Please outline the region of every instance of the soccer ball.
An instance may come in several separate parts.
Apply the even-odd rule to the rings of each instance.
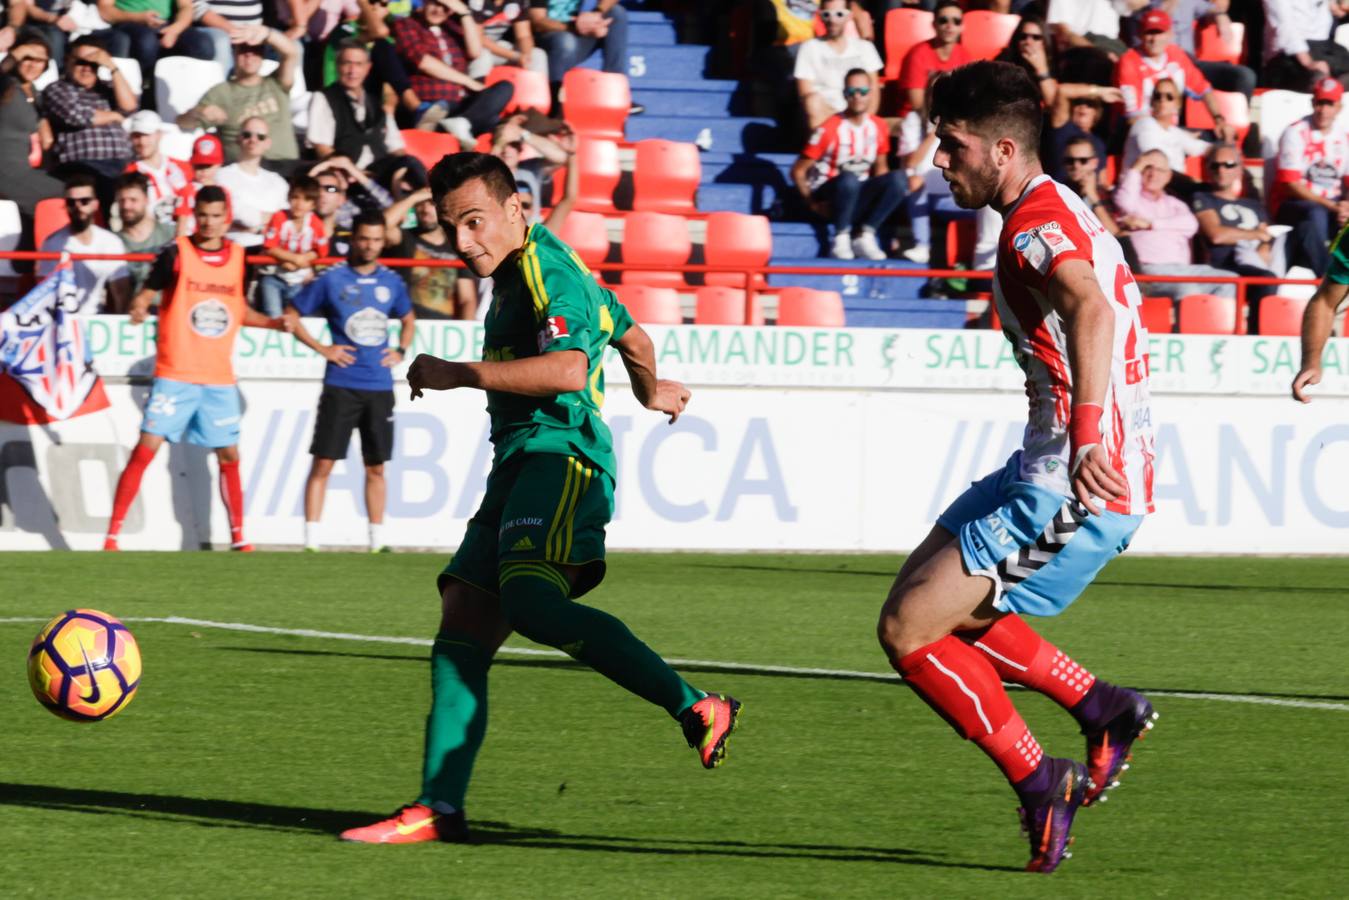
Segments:
[[[74,721],[87,722],[105,719],[124,709],[134,696],[140,681],[142,666],[140,651],[132,634],[119,620],[103,612],[89,609],[68,610],[55,617],[42,628],[31,645],[28,658],[28,676],[31,689],[39,702],[56,715]]]

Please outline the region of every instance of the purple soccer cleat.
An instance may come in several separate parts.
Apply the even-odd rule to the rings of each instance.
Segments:
[[[1086,767],[1074,760],[1046,757],[1041,764],[1053,766],[1053,787],[1037,802],[1029,802],[1023,797],[1023,807],[1019,810],[1023,830],[1029,838],[1031,855],[1025,871],[1052,873],[1063,859],[1072,857],[1067,848],[1071,841],[1069,834],[1076,811],[1083,803],[1091,784]]]
[[[1096,731],[1086,732],[1088,773],[1093,783],[1083,804],[1088,805],[1108,799],[1105,792],[1118,786],[1120,775],[1129,768],[1132,746],[1136,740],[1141,740],[1153,727],[1159,717],[1148,700],[1141,693],[1125,688],[1116,688],[1120,695],[1119,712],[1110,718],[1104,727]]]

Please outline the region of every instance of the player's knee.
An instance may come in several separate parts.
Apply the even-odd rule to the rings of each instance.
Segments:
[[[227,463],[235,463],[239,462],[240,458],[239,450],[236,444],[225,447],[217,448],[216,453],[220,462]]]
[[[882,648],[893,661],[897,661],[937,639],[940,635],[928,635],[916,626],[913,617],[902,615],[901,610],[905,595],[901,586],[897,585],[882,607],[877,626],[877,635]]]
[[[368,465],[365,468],[367,480],[373,482],[380,482],[384,481],[384,465],[382,464]]]

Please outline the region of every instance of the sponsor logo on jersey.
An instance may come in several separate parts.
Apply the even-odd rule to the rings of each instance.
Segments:
[[[352,314],[343,322],[343,330],[352,341],[360,346],[371,347],[384,346],[387,342],[387,315],[375,309],[367,307]]]
[[[503,534],[509,530],[521,527],[542,527],[545,521],[540,517],[520,517],[505,522],[500,527],[499,534]]]
[[[389,303],[392,298],[391,292],[388,286],[384,285],[380,285],[375,288],[374,295],[377,302],[382,303]]]
[[[561,316],[548,317],[545,323],[545,327],[538,332],[538,348],[541,353],[554,341],[561,337],[569,336],[569,332],[566,320]]]
[[[231,324],[230,312],[223,302],[215,298],[207,298],[193,306],[189,318],[190,327],[195,333],[208,338],[218,338],[227,333]]]

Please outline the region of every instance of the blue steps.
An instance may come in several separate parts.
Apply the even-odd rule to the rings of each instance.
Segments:
[[[646,19],[634,20],[633,14],[629,12],[629,23],[628,34],[629,46],[638,45],[649,45],[672,46],[677,43],[677,36],[675,24],[668,19],[661,17],[656,21]]]
[[[747,115],[751,112],[752,100],[750,93],[735,81],[709,80],[694,83],[649,79],[633,82],[632,95],[635,102],[643,104],[652,113],[658,115],[697,116]]]
[[[704,79],[712,49],[705,45],[650,45],[629,43],[629,58],[628,75],[635,88],[642,79],[685,81],[689,83],[695,83]],[[597,69],[602,68],[602,49],[598,47],[578,65],[583,67]]]
[[[696,197],[697,208],[701,211],[726,211],[761,214],[772,207],[772,200],[776,195],[769,194],[767,205],[764,204],[764,192],[756,190],[755,186],[744,184],[710,184],[705,182],[699,185]]]
[[[649,113],[629,117],[626,126],[626,139],[632,142],[649,138],[662,138],[667,140],[693,142],[708,150],[734,153],[776,149],[778,141],[776,121],[767,118],[733,117],[710,118],[703,116],[656,116]]]
[[[846,322],[849,327],[925,328],[939,328],[962,329],[967,326],[967,314],[964,300],[903,300],[880,303],[852,303],[845,297],[845,312]]]

